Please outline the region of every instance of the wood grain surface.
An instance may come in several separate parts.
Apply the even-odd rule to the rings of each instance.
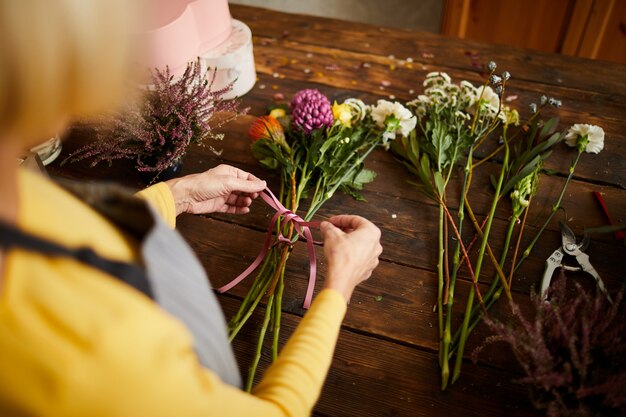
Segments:
[[[607,224],[591,191],[601,192],[616,222],[626,222],[626,66],[447,38],[431,34],[383,28],[323,18],[287,14],[256,8],[231,5],[232,16],[247,23],[252,29],[259,82],[242,100],[251,113],[224,127],[225,141],[213,145],[223,150],[219,157],[203,147],[193,147],[184,160],[183,174],[201,171],[222,163],[233,164],[268,180],[275,189],[276,176],[259,166],[250,153],[246,130],[254,116],[265,114],[268,105],[303,88],[317,88],[335,101],[354,96],[371,103],[380,98],[411,99],[421,91],[421,81],[429,71],[446,71],[459,82],[463,78],[478,84],[484,77],[484,65],[490,59],[512,74],[507,95],[518,97],[508,103],[528,116],[528,105],[544,94],[563,100],[563,108],[549,110],[549,116],[559,116],[562,130],[576,122],[602,125],[606,133],[605,149],[598,155],[584,154],[562,203],[565,212],[556,217],[513,283],[514,297],[527,310],[530,289],[539,284],[547,256],[561,243],[557,220],[567,218],[576,233],[581,234],[583,229]],[[512,381],[521,376],[509,349],[501,345],[489,345],[476,364],[468,357],[490,332],[481,324],[471,338],[461,379],[444,393],[439,390],[437,315],[432,311],[436,300],[436,244],[438,208],[407,183],[408,174],[388,153],[375,151],[366,163],[380,175],[364,192],[367,203],[357,202],[344,195],[337,195],[319,211],[319,220],[341,212],[365,215],[382,229],[383,260],[371,279],[356,290],[342,328],[333,365],[315,413],[321,416],[528,416],[543,415],[532,408],[525,389]],[[204,264],[214,286],[222,285],[240,273],[255,258],[271,215],[266,205],[255,201],[249,216],[179,216],[178,227]],[[546,166],[558,173],[543,177],[528,218],[527,240],[534,234],[559,193],[575,151],[561,144]],[[308,275],[308,260],[304,247],[296,246],[287,268],[282,338],[286,340],[304,312],[301,307]],[[587,253],[610,289],[617,289],[625,281],[626,249],[610,235],[594,235]],[[120,162],[91,168],[87,162],[59,166],[58,161],[49,166],[50,174],[77,179],[118,181],[137,189],[143,185],[128,163]],[[488,173],[499,170],[498,159],[489,162],[475,181],[470,194],[477,216],[483,217],[491,200]],[[235,340],[234,347],[242,370],[246,370],[253,354],[262,308]],[[61,159],[82,144],[95,138],[93,131],[86,125],[76,125],[67,137]],[[219,298],[228,317],[235,312],[251,282],[245,282]],[[503,235],[508,222],[508,209],[504,207],[496,213],[493,236]],[[471,283],[466,273],[462,273],[455,298],[463,301]],[[495,307],[494,316],[505,319],[511,314],[504,302]],[[480,279],[483,288],[490,283],[492,271],[488,267]],[[321,277],[325,270],[321,248],[317,248]],[[571,279],[586,283],[589,277],[573,273]],[[268,365],[269,357],[262,357],[262,369]],[[458,201],[450,199],[450,207],[457,207]],[[461,312],[457,307],[456,318],[461,320]],[[503,244],[495,240],[494,250]]]

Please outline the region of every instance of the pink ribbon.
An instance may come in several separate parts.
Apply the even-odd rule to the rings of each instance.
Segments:
[[[297,234],[301,237],[306,240],[308,255],[309,253],[310,269],[309,280],[303,307],[308,309],[310,306],[314,290],[316,275],[316,258],[314,244],[319,242],[314,242],[310,228],[319,228],[320,222],[308,222],[303,219],[291,211],[285,208],[270,190],[267,188],[259,194],[265,202],[276,211],[270,223],[263,247],[252,264],[238,276],[227,284],[217,289],[218,293],[224,293],[240,283],[244,279],[252,273],[263,261],[271,248],[274,224],[280,216],[284,216],[281,221],[279,230],[282,230],[288,223],[292,223]],[[280,231],[276,240],[292,246],[292,241],[288,239]]]

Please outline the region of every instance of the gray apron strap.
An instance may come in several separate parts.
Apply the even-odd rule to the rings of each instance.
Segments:
[[[194,336],[194,342],[197,354],[201,363],[221,376],[223,381],[234,386],[241,387],[242,383],[239,371],[227,335],[225,318],[203,268],[190,248],[180,235],[172,230],[159,218],[144,240],[141,249],[150,282],[158,304],[170,313],[182,321]]]
[[[60,181],[61,185],[76,195],[113,223],[138,240],[141,245],[140,249],[143,266],[155,300],[163,309],[180,320],[193,335],[195,350],[201,364],[219,375],[224,382],[237,387],[242,387],[241,376],[227,335],[225,318],[215,295],[211,289],[209,280],[202,266],[190,247],[178,233],[170,229],[156,212],[143,200],[135,196],[123,187],[107,184],[89,184],[65,181]]]

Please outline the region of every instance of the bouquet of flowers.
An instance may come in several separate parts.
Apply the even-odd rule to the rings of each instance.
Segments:
[[[465,80],[455,85],[447,74],[438,72],[428,74],[424,83],[424,93],[408,104],[418,119],[416,129],[409,135],[393,143],[390,148],[399,161],[420,180],[417,185],[421,191],[439,204],[438,263],[438,295],[436,308],[438,315],[440,340],[439,357],[443,390],[450,384],[450,361],[456,353],[451,382],[456,381],[460,374],[465,344],[471,332],[486,312],[499,298],[504,290],[508,300],[512,299],[510,288],[513,275],[525,259],[558,209],[582,151],[588,149],[590,135],[582,133],[581,126],[597,132],[597,126],[575,125],[568,135],[556,131],[558,120],[554,118],[544,123],[540,118],[541,110],[548,105],[559,107],[561,101],[541,96],[540,106],[531,103],[531,117],[520,126],[518,112],[502,103],[506,85],[511,76],[507,71],[497,76],[495,62],[489,62],[490,75],[482,86],[476,87]],[[568,177],[558,198],[545,222],[518,261],[517,257],[530,202],[536,191],[544,162],[550,155],[552,148],[565,138],[576,145],[579,152],[570,169]],[[491,178],[494,190],[489,210],[482,223],[477,220],[471,205],[471,186],[474,170],[498,155],[500,159],[500,174]],[[466,265],[473,284],[467,299],[462,323],[456,331],[452,331],[452,310],[457,274],[462,265]],[[511,214],[501,253],[497,258],[489,243],[491,228],[497,206],[506,199],[510,200]],[[448,184],[460,164],[463,168],[463,177],[456,219],[448,207]],[[486,254],[496,272],[486,293],[482,294],[478,284]],[[467,245],[463,238],[463,225],[467,213],[474,229],[473,239]],[[479,161],[475,157],[476,150],[495,136],[500,139],[490,144],[491,152]],[[521,223],[512,260],[508,258],[513,231]],[[473,261],[469,254],[470,248],[477,240],[479,244],[478,254]],[[454,236],[454,249],[449,251],[449,228]],[[511,270],[504,272],[508,261]],[[473,305],[476,297],[480,305]]]
[[[361,200],[360,189],[375,178],[375,172],[363,168],[364,161],[371,152],[378,147],[387,148],[396,137],[405,137],[415,126],[415,118],[411,112],[400,104],[380,100],[376,106],[368,107],[360,100],[353,98],[331,105],[329,99],[318,91],[309,89],[300,91],[295,94],[288,108],[276,108],[267,116],[260,117],[251,124],[249,134],[253,141],[252,152],[262,165],[279,172],[280,186],[277,199],[282,207],[270,227],[275,233],[267,251],[256,262],[259,267],[252,286],[237,312],[229,323],[230,338],[234,338],[266,294],[267,304],[255,356],[248,376],[247,389],[251,388],[269,323],[273,323],[273,336],[272,355],[277,358],[282,298],[284,286],[286,264],[293,245],[303,234],[301,229],[307,226],[317,211],[339,190]],[[315,276],[312,272],[304,305],[308,307],[311,299]],[[309,208],[301,218],[296,214],[303,199],[309,199]],[[218,291],[227,291],[244,277],[240,277]],[[307,239],[313,256],[312,240],[308,234]]]
[[[220,90],[212,90],[216,74],[215,70],[202,71],[200,61],[190,62],[180,78],[175,78],[166,67],[164,71],[155,68],[151,73],[151,85],[142,92],[139,104],[128,108],[104,121],[98,131],[97,140],[79,149],[66,158],[64,163],[69,160],[74,161],[93,158],[92,167],[103,161],[110,163],[118,159],[129,159],[134,161],[136,170],[141,173],[147,173],[156,178],[161,172],[180,162],[191,143],[204,144],[205,140],[211,138],[221,140],[223,135],[215,134],[213,130],[242,113],[237,111],[238,101],[225,101],[221,98],[233,88],[231,84]],[[213,118],[218,113],[227,114],[219,123],[212,125]]]

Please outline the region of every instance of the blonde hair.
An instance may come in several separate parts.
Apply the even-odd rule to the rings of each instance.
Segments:
[[[4,135],[17,137],[21,140],[43,139],[68,118],[86,116],[101,111],[115,104],[120,98],[129,66],[130,48],[129,30],[132,14],[128,4],[133,0],[0,0],[0,141]]]

